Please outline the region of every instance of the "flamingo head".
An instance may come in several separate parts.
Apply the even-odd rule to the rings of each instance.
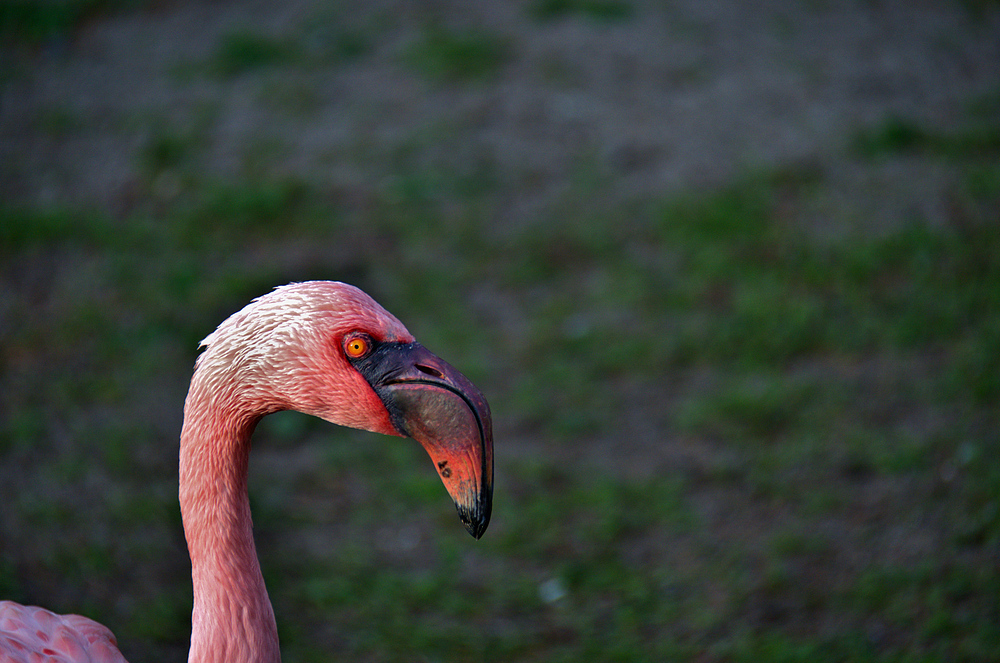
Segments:
[[[467,530],[477,539],[485,532],[491,516],[493,467],[491,413],[485,397],[464,375],[417,343],[405,326],[361,290],[339,282],[314,281],[283,286],[259,298],[234,315],[201,343],[208,349],[199,358],[196,373],[226,374],[207,386],[211,393],[224,393],[254,417],[291,408],[340,425],[417,439],[428,453]],[[225,371],[211,371],[213,365],[227,366]]]

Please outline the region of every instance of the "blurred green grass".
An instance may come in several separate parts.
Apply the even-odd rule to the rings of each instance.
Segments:
[[[511,57],[511,49],[507,39],[484,30],[452,31],[433,24],[425,28],[421,37],[406,49],[403,59],[409,66],[429,79],[449,82],[482,80],[494,77]]]
[[[612,22],[627,20],[633,16],[634,8],[631,4],[620,0],[535,0],[528,6],[528,12],[533,19],[540,21],[550,21],[574,15],[583,16],[595,21]]]
[[[626,661],[990,661],[1000,648],[1000,465],[996,461],[1000,375],[1000,177],[996,164],[997,116],[979,108],[970,112],[970,129],[952,134],[896,117],[844,139],[863,169],[879,159],[922,158],[946,164],[957,173],[952,206],[943,217],[830,237],[811,232],[807,212],[828,186],[823,168],[803,164],[745,173],[726,183],[611,208],[601,203],[608,184],[583,172],[565,200],[514,228],[494,223],[506,176],[490,164],[429,168],[404,150],[384,184],[359,206],[311,182],[254,172],[214,182],[199,169],[199,132],[153,124],[135,159],[140,178],[135,204],[119,216],[93,209],[0,205],[0,256],[4,293],[0,339],[0,454],[8,470],[0,491],[0,587],[5,597],[89,615],[110,625],[132,660],[177,660],[187,648],[190,579],[176,505],[176,453],[182,401],[199,339],[251,298],[291,279],[340,278],[362,286],[400,317],[421,340],[483,386],[498,422],[495,522],[479,544],[466,537],[421,449],[408,442],[337,429],[292,414],[265,419],[257,435],[251,488],[258,544],[287,660]],[[427,77],[466,81],[492,75],[507,61],[507,46],[495,36],[427,34],[407,61]],[[287,64],[285,46],[243,37],[224,40],[210,65],[226,76]]]
[[[0,5],[0,36],[23,43],[35,44],[48,40],[64,39],[84,22],[97,16],[115,13],[137,8],[147,3],[143,0],[54,0],[47,2],[39,2],[31,0],[7,0]]]

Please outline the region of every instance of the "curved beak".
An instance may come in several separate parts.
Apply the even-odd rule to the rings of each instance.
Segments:
[[[492,506],[493,460],[491,412],[485,397],[464,375],[417,343],[385,343],[355,365],[383,402],[399,432],[420,442],[431,458],[446,489],[454,501],[461,520],[471,535],[479,540],[489,524]]]

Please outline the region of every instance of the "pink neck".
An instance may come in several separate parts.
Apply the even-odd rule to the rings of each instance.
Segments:
[[[258,420],[265,413],[214,401],[196,372],[185,406],[185,417],[180,446],[180,503],[185,534],[191,558],[194,599],[189,663],[236,661],[277,663],[280,659],[276,624],[256,555],[247,489],[248,461],[251,435]]]

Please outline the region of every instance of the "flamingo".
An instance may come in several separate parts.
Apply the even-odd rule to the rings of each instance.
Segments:
[[[477,539],[483,535],[491,516],[493,471],[491,414],[485,397],[467,378],[416,342],[401,322],[357,287],[337,282],[315,281],[285,285],[261,296],[230,317],[202,342],[185,405],[180,442],[179,497],[184,531],[191,559],[194,601],[189,663],[281,661],[276,624],[256,555],[247,490],[248,457],[252,432],[262,416],[281,410],[294,409],[340,425],[419,440],[428,453],[468,532]],[[80,615],[59,616],[45,609],[0,601],[0,663],[44,662],[124,662],[111,630]]]

